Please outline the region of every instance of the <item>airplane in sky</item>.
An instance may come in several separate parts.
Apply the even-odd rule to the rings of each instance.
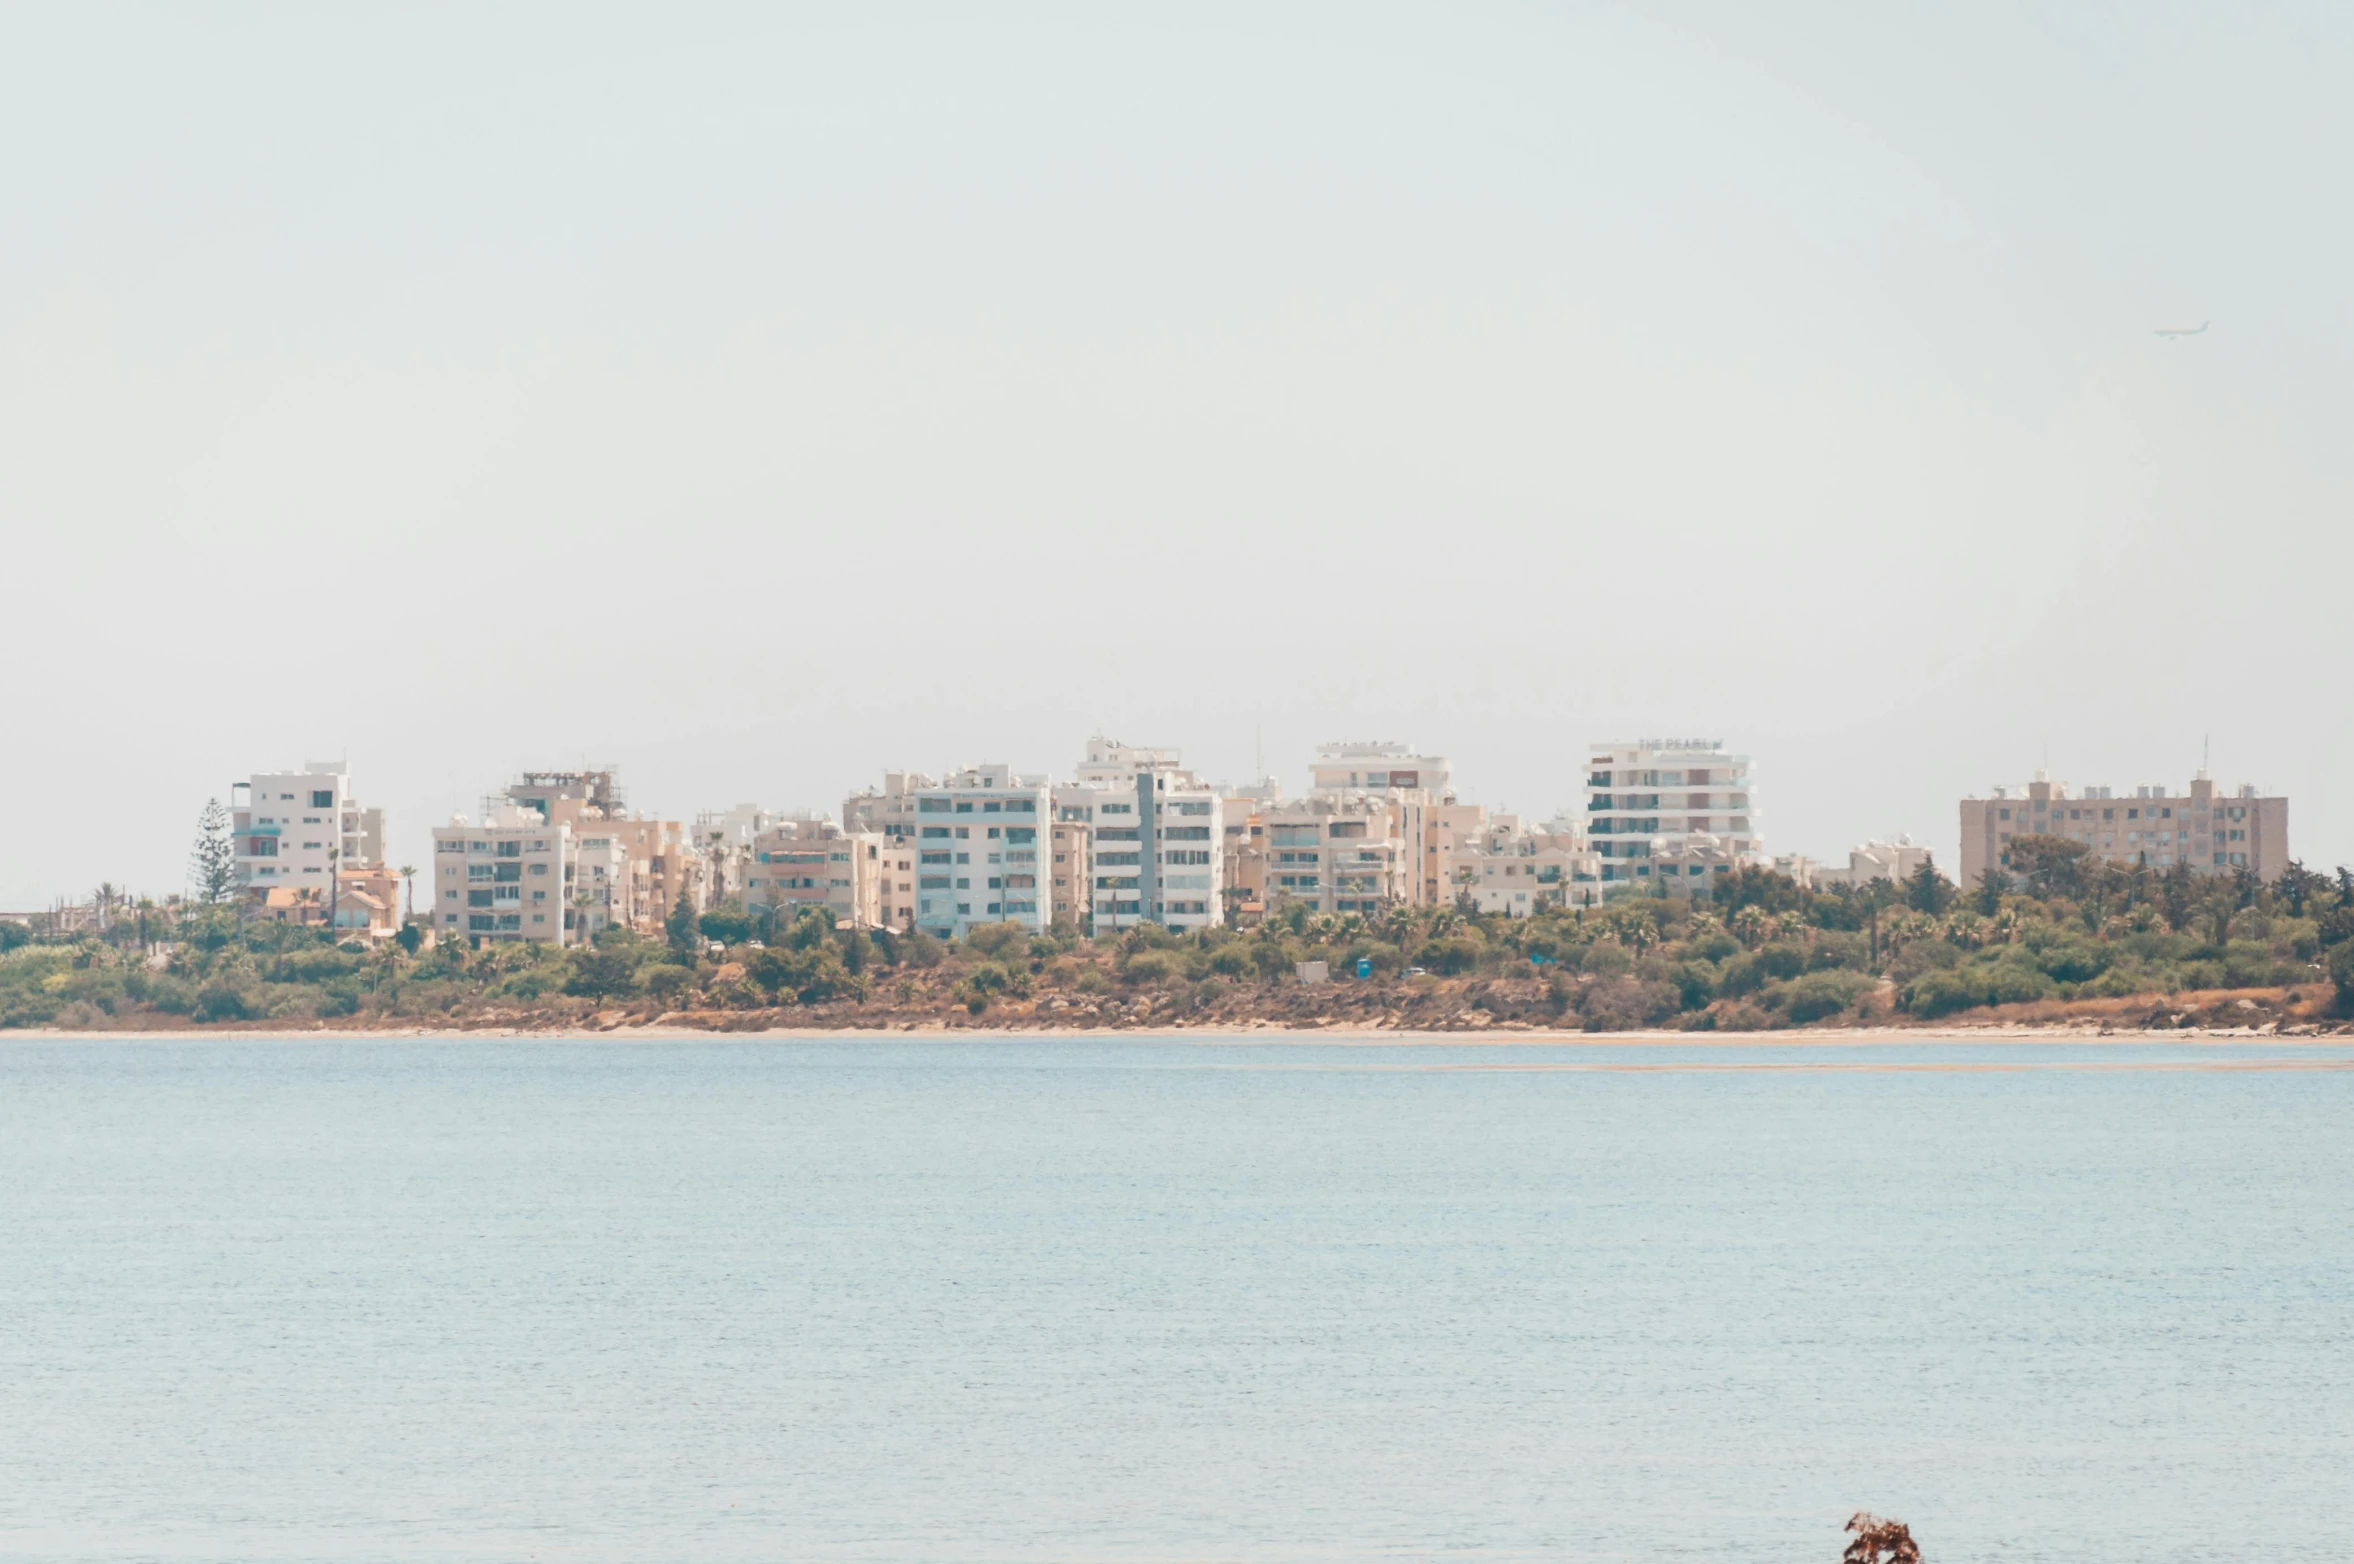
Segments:
[[[2169,339],[2199,335],[2205,332],[2210,322],[2203,320],[2198,328],[2183,328],[2159,329],[2154,333],[2159,337]]]

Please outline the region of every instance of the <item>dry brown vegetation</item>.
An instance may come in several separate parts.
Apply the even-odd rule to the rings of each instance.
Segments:
[[[1921,1564],[1921,1554],[1905,1523],[1878,1518],[1866,1512],[1857,1512],[1843,1530],[1856,1534],[1842,1555],[1843,1564]]]

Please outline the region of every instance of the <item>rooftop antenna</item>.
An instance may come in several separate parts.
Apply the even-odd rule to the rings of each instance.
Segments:
[[[2202,734],[2202,761],[2200,776],[2205,779],[2211,775],[2211,734]]]

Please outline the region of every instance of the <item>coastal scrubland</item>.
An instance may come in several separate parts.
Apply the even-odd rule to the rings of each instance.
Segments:
[[[1698,900],[1643,894],[1516,919],[1453,908],[1402,908],[1368,919],[1280,906],[1253,926],[1182,935],[1149,925],[1096,935],[985,924],[960,941],[837,927],[828,913],[675,909],[664,938],[608,929],[581,948],[429,942],[418,927],[371,946],[309,929],[243,919],[232,902],[126,912],[102,932],[52,939],[0,924],[0,1027],[76,1030],[596,1028],[1227,1027],[1753,1031],[1867,1026],[2029,1024],[2339,1030],[2354,1017],[2354,872],[2325,877],[2297,867],[2273,883],[2090,863],[2073,843],[2031,838],[2014,848],[2013,871],[1964,891],[1927,866],[1908,881],[1816,892],[1761,869],[1735,872]],[[1321,962],[1328,981],[1302,982],[1302,964]]]

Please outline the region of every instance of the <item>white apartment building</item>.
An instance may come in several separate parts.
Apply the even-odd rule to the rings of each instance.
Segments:
[[[1147,921],[1178,930],[1199,930],[1224,922],[1224,830],[1221,791],[1183,768],[1177,748],[1127,746],[1099,735],[1092,738],[1071,783],[1055,791],[1055,819],[1067,826],[1086,826],[1088,893],[1080,902],[1091,907],[1094,931],[1100,936]],[[1082,849],[1076,834],[1061,847],[1066,853]]]
[[[887,843],[878,831],[845,831],[827,817],[781,819],[755,837],[744,870],[744,898],[748,909],[769,909],[780,928],[807,907],[825,907],[839,922],[863,929],[891,925],[884,911],[884,887],[893,879],[892,864],[913,856],[904,849],[886,852]]]
[[[689,845],[704,865],[706,900],[710,906],[745,896],[745,876],[756,838],[775,824],[778,816],[756,804],[742,803],[725,810],[698,811]]]
[[[1044,775],[1016,775],[1005,765],[989,764],[954,771],[939,783],[915,791],[916,925],[935,936],[961,939],[976,925],[1013,921],[1042,933],[1051,925],[1051,897],[1040,884],[1042,831],[1050,827],[1053,796]]]
[[[1319,744],[1311,768],[1313,793],[1339,793],[1390,789],[1423,790],[1436,799],[1448,791],[1451,784],[1451,763],[1443,757],[1417,755],[1409,745],[1387,741]]]
[[[431,915],[442,937],[575,944],[573,840],[569,823],[547,821],[536,808],[511,806],[494,809],[479,825],[455,815],[447,825],[435,828]]]
[[[1749,756],[1728,753],[1718,739],[1650,739],[1597,744],[1590,749],[1586,835],[1601,861],[1603,882],[1653,883],[1655,857],[1674,856],[1678,892],[1705,891],[1715,876],[1761,858],[1763,848]]]
[[[2159,871],[2184,864],[2201,874],[2228,874],[2245,868],[2269,883],[2290,863],[2286,797],[2261,795],[2256,785],[2243,785],[2227,796],[2202,769],[2180,795],[2162,784],[2138,785],[2130,797],[2118,798],[2111,787],[2090,787],[2072,796],[2066,783],[2052,781],[2041,771],[2024,787],[1995,787],[1992,798],[1961,800],[1960,883],[1974,887],[1989,866],[2010,867],[2009,844],[2023,834],[2053,836],[2082,843],[2093,857],[2123,864],[2144,864]]]
[[[349,772],[344,762],[312,762],[300,773],[255,773],[249,781],[232,785],[231,800],[236,872],[239,885],[265,890],[285,886],[316,889],[322,902],[332,899],[331,864],[348,869],[381,865],[384,857],[384,811],[362,806],[353,796]]]
[[[1531,830],[1517,816],[1499,813],[1448,851],[1445,858],[1445,880],[1453,901],[1482,913],[1524,917],[1549,909],[1597,905],[1601,902],[1601,857],[1586,845],[1571,822],[1559,821]]]

